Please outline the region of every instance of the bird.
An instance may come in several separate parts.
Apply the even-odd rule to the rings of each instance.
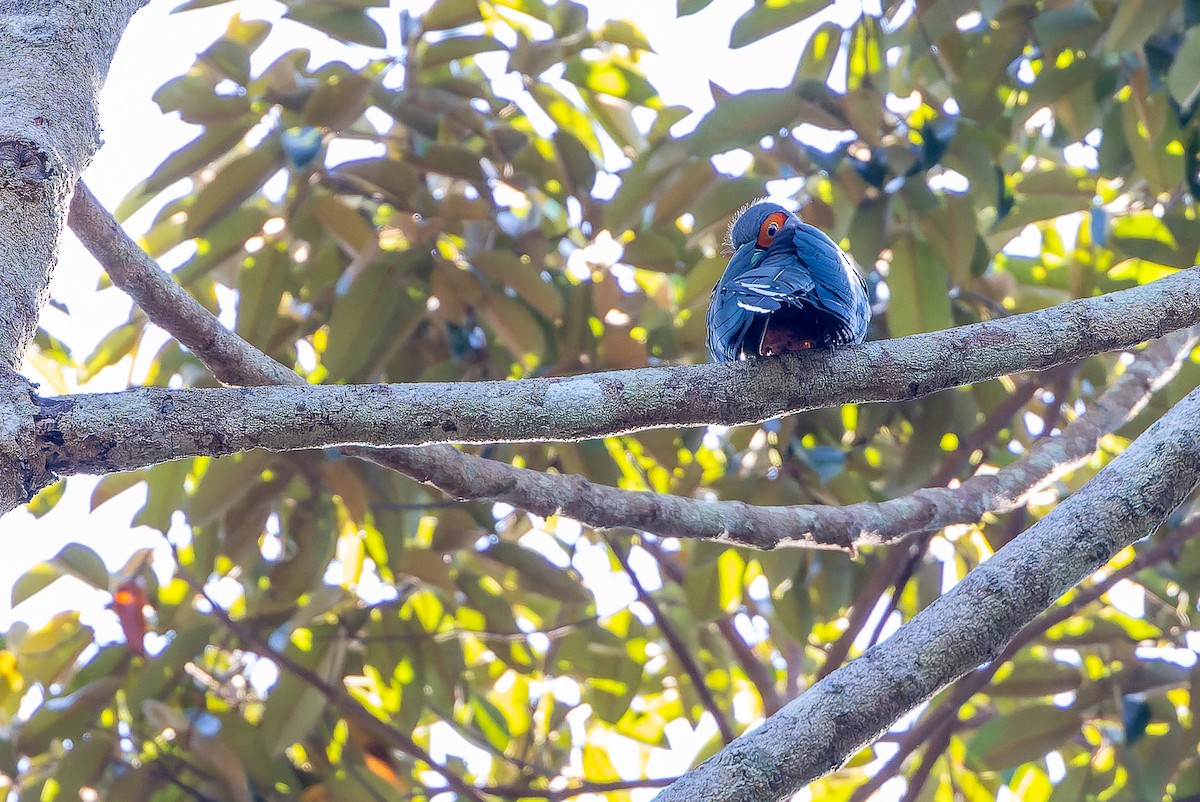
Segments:
[[[776,203],[761,201],[746,206],[734,219],[729,231],[733,255],[711,294],[707,317],[707,348],[714,362],[724,362],[810,348],[835,348],[842,345],[861,343],[865,339],[871,315],[866,285],[849,258],[826,234]]]

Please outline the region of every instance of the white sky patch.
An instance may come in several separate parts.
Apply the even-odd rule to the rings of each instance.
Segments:
[[[493,759],[490,754],[466,740],[446,722],[439,721],[430,726],[430,753],[436,762],[443,763],[452,755],[465,760],[469,773],[479,776],[485,775],[490,771]],[[444,779],[430,772],[430,784],[440,788],[444,785]]]
[[[329,166],[335,166],[342,163],[354,160],[373,158],[380,158],[386,155],[386,147],[384,143],[361,139],[352,139],[341,137],[335,137],[328,143],[325,163]]]
[[[737,149],[714,155],[711,159],[713,166],[720,172],[728,176],[735,177],[743,175],[753,164],[753,157],[751,153],[743,149]]]
[[[1097,148],[1085,143],[1073,143],[1063,149],[1064,160],[1070,165],[1082,167],[1090,171],[1095,171],[1099,169],[1098,154]]]
[[[931,190],[938,191],[945,191],[955,193],[964,193],[968,191],[970,186],[968,179],[962,174],[950,168],[943,168],[938,174],[930,177],[927,183]]]
[[[1192,640],[1191,636],[1197,633],[1188,632],[1187,637],[1190,648],[1181,648],[1169,646],[1159,647],[1139,647],[1135,649],[1135,656],[1140,660],[1160,660],[1173,663],[1184,668],[1193,668],[1198,662],[1196,650],[1191,647]]]
[[[1031,258],[1037,258],[1041,255],[1042,241],[1042,235],[1035,225],[1029,224],[1022,228],[1020,234],[1013,238],[1005,245],[1003,252],[1012,256]]]

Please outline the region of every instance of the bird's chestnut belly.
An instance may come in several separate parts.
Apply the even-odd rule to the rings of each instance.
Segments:
[[[841,323],[831,316],[810,308],[800,309],[789,308],[772,314],[768,318],[759,351],[760,355],[766,356],[818,347],[832,347],[845,341]]]

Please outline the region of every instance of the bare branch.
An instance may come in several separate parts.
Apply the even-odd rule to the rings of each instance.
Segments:
[[[909,710],[973,668],[996,658],[1014,636],[1055,600],[1106,562],[1120,549],[1153,532],[1200,482],[1200,392],[1198,388],[1176,405],[1085,486],[977,568],[888,639],[811,687],[758,729],[738,739],[663,792],[661,802],[698,799],[745,800],[782,800],[813,779],[833,770]]]
[[[182,457],[225,454],[256,447],[278,451],[348,445],[407,446],[444,442],[467,443],[576,440],[655,428],[711,424],[740,425],[800,411],[846,403],[903,400],[1021,370],[1039,369],[1083,356],[1133,345],[1200,321],[1200,269],[1188,269],[1143,286],[1009,318],[829,352],[807,352],[740,363],[644,368],[558,378],[506,381],[254,388],[139,389],[107,394],[82,394],[54,401],[55,428],[63,434],[65,459],[87,473],[124,470]]]
[[[765,549],[783,545],[848,549],[856,545],[892,542],[915,532],[935,530],[949,524],[976,522],[985,512],[1019,507],[1030,490],[1091,453],[1099,437],[1119,422],[1083,429],[1085,422],[1055,441],[1042,440],[1024,458],[993,477],[976,477],[957,489],[926,489],[901,499],[848,506],[753,507],[740,502],[713,502],[661,494],[626,491],[594,484],[582,477],[547,474],[477,457],[444,445],[421,448],[346,450],[435,487],[455,498],[504,501],[539,515],[564,515],[596,528],[629,526],[667,536],[712,539]],[[176,291],[159,285],[174,285],[173,279],[140,249],[123,245],[119,225],[100,225],[108,215],[89,194],[79,193],[76,206],[89,205],[86,216],[78,210],[72,221],[94,227],[81,236],[109,271],[115,283],[140,297],[149,318],[186,342],[210,340],[216,318],[188,295],[178,299],[186,312],[175,311]],[[217,448],[213,433],[225,431],[214,420],[211,408],[188,409],[193,421],[178,408],[170,412],[193,438],[187,446],[180,432],[160,433],[144,422],[151,410],[130,417],[125,439],[95,437],[94,421],[72,424],[70,442],[52,409],[42,429],[49,463],[64,472],[90,464],[92,470],[116,470],[146,463],[146,443],[156,436],[175,452]],[[1078,302],[1102,315],[1123,315],[1142,320],[1162,310],[1148,300],[1146,309],[1138,308],[1137,293],[1154,291],[1149,298],[1168,296],[1171,307],[1200,289],[1200,271],[1194,268],[1133,290]],[[230,346],[238,366],[216,363],[214,372],[268,384],[279,371],[276,363],[231,333]],[[1110,419],[1123,421],[1157,374],[1143,362],[1147,354],[1167,353],[1152,346],[1137,360],[1149,373],[1127,372],[1121,382],[1141,382],[1128,390],[1135,398],[1115,404]],[[697,366],[672,370],[782,371],[792,361],[770,359],[733,366]],[[149,409],[175,400],[163,390],[145,390],[132,396]],[[870,345],[872,349],[907,348],[915,341],[967,330],[958,329]],[[255,407],[259,427],[276,427],[281,417],[278,407]],[[866,345],[852,357],[847,351],[827,359],[857,362],[866,351]],[[981,325],[1006,326],[1027,319],[1024,315]],[[221,390],[236,406],[245,390]],[[1034,315],[1055,320],[1063,306]],[[231,441],[221,440],[221,454],[235,449]],[[315,426],[309,408],[302,426]],[[609,376],[657,371],[647,370],[601,374]],[[205,359],[219,359],[224,352],[212,351]],[[432,393],[439,385],[416,385]],[[289,373],[291,385],[303,381]],[[1200,317],[1200,302],[1190,312]],[[67,399],[47,403],[74,403]]]
[[[708,685],[708,681],[697,661],[667,616],[652,596],[645,589],[629,562],[627,555],[613,537],[606,537],[607,543],[634,587],[639,601],[646,606],[675,656],[679,660],[692,683],[693,688],[706,710],[712,715],[724,742],[729,744],[735,736],[732,725],[718,704]]]

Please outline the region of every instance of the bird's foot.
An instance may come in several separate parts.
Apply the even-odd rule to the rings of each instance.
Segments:
[[[777,356],[785,353],[815,348],[814,340],[808,339],[798,340],[786,338],[778,338],[773,341],[765,342],[761,349],[761,355],[766,356]]]

